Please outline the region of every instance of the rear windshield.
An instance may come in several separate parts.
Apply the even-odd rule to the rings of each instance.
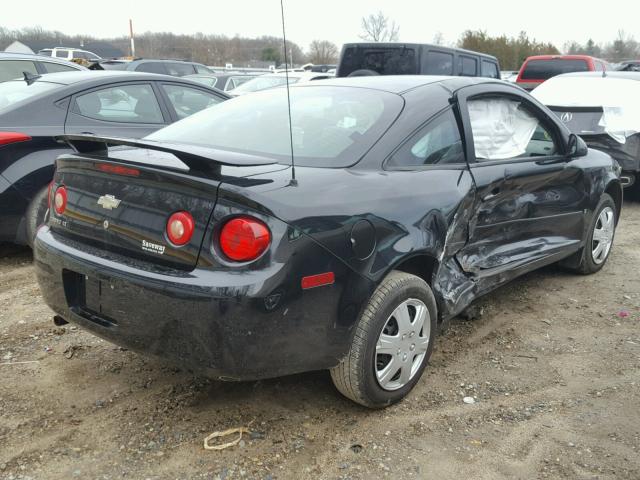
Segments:
[[[327,86],[307,86],[290,89],[291,105],[293,148],[296,164],[321,167],[345,167],[356,163],[390,126],[401,110],[404,102],[400,96],[391,93],[358,88]],[[280,163],[291,164],[291,141],[289,127],[286,88],[277,88],[235,98],[195,114],[147,136],[149,140],[186,143],[272,158]]]
[[[370,70],[378,73],[381,75],[410,75],[418,73],[417,57],[415,49],[404,47],[378,48],[350,47],[345,49],[339,68],[339,76],[344,77],[348,76],[353,72],[359,70]]]
[[[521,78],[524,80],[546,80],[560,74],[574,72],[589,71],[588,65],[586,60],[572,59],[552,59],[550,60],[532,60],[528,61],[522,74]]]
[[[18,81],[9,81],[0,83],[0,111],[10,107],[22,101],[44,92],[63,87],[63,85],[39,81],[35,82],[30,85],[23,80]]]

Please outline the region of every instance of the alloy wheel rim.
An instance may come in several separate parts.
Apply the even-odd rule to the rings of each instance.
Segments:
[[[411,298],[404,301],[394,310],[385,323],[379,336],[376,346],[374,365],[377,381],[381,388],[388,391],[393,391],[402,388],[414,378],[425,360],[429,344],[431,324],[428,308],[421,300]]]
[[[595,224],[592,239],[592,247],[591,245],[592,258],[595,264],[602,264],[606,259],[610,251],[613,241],[615,226],[615,222],[613,209],[610,207],[606,207],[601,211]]]

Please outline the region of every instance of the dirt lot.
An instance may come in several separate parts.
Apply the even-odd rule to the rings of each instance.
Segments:
[[[437,342],[430,368],[409,398],[385,411],[368,411],[351,404],[335,391],[325,371],[261,382],[237,384],[211,382],[165,366],[159,361],[117,348],[73,327],[55,328],[34,280],[30,251],[0,245],[0,479],[229,478],[294,479],[445,478],[563,478],[640,479],[640,203],[627,202],[610,262],[599,274],[582,278],[552,267],[525,277],[479,301],[485,315],[472,322],[457,319]],[[250,424],[251,434],[238,446],[220,452],[203,450],[203,438],[210,432]],[[476,397],[476,404],[464,404],[464,396]]]

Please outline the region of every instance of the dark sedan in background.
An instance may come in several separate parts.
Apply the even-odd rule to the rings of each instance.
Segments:
[[[136,72],[145,72],[150,73],[163,74],[180,77],[196,74],[211,74],[212,72],[209,68],[201,63],[178,60],[150,59],[135,59],[131,61],[113,59],[115,60],[102,60],[91,67],[92,69],[101,70],[122,70]]]
[[[59,157],[50,196],[52,205],[46,225],[38,230],[35,242],[35,265],[44,300],[54,310],[59,325],[71,321],[119,345],[169,358],[183,366],[223,379],[256,379],[329,368],[336,388],[351,400],[370,407],[384,407],[403,398],[418,382],[428,362],[438,328],[480,296],[526,272],[560,261],[581,274],[598,272],[609,258],[622,200],[618,166],[610,156],[588,148],[554,114],[520,88],[497,81],[459,77],[407,76],[369,76],[295,84],[290,90],[290,128],[286,88],[275,88],[239,97],[159,130],[141,141],[85,136],[66,136],[78,153]],[[108,145],[135,147],[125,151]]]
[[[162,127],[229,98],[223,93],[192,81],[161,75],[127,72],[97,72],[85,70],[81,72],[57,73],[0,83],[0,241],[30,244],[36,227],[45,215],[47,187],[53,176],[55,157],[70,151],[67,145],[58,143],[54,137],[65,134],[86,133],[132,137],[142,137]]]
[[[183,77],[203,84],[212,88],[215,88],[224,91],[230,91],[260,75],[260,74],[228,73],[214,73],[210,74],[200,74],[190,75]]]

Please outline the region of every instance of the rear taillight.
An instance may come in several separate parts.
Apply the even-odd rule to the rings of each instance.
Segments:
[[[67,189],[63,186],[61,186],[56,189],[53,200],[55,213],[61,216],[65,212],[67,204]]]
[[[31,137],[25,134],[17,132],[0,132],[0,146],[14,143],[27,141],[31,140]]]
[[[192,215],[184,211],[178,212],[171,215],[167,223],[166,232],[169,239],[172,244],[179,246],[185,245],[189,242],[193,235],[195,227],[195,223]]]
[[[259,257],[268,247],[271,241],[271,235],[267,226],[261,221],[251,217],[245,216],[234,218],[225,223],[220,233],[219,240],[220,248],[226,257],[233,261],[244,262],[253,260]]]

